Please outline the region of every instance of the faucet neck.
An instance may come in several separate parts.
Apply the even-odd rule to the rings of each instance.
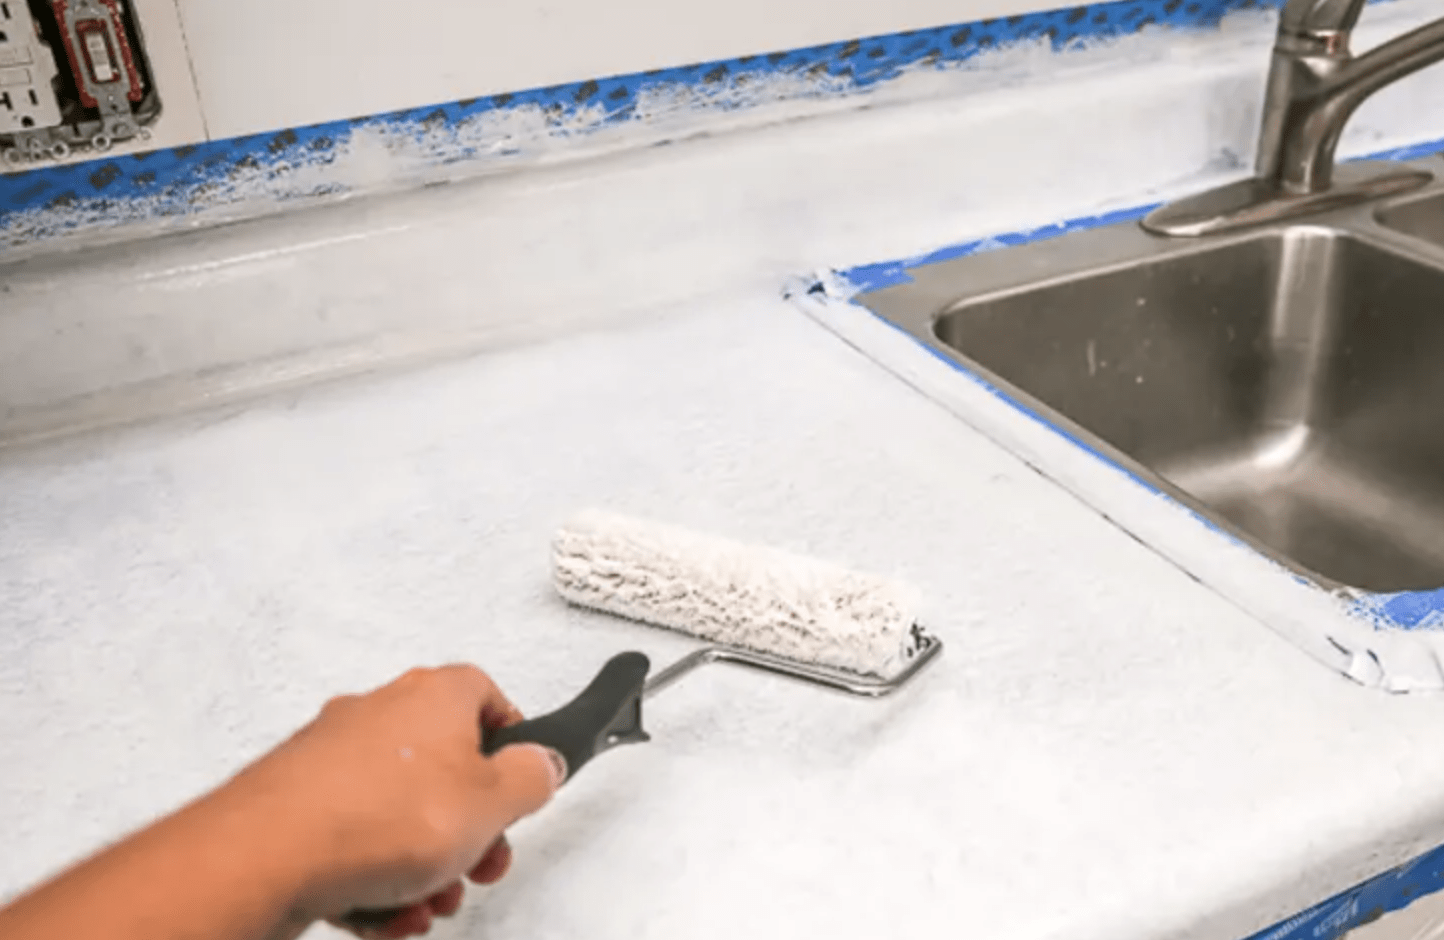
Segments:
[[[1350,52],[1350,37],[1366,0],[1288,0],[1282,12],[1270,69],[1256,168],[1258,178],[1285,194],[1315,194],[1327,190],[1332,182],[1335,151],[1348,118],[1364,100],[1382,87],[1444,58],[1444,19],[1425,25],[1357,57]]]
[[[1328,186],[1327,168],[1322,182],[1316,179],[1317,170],[1286,166],[1297,148],[1299,129],[1298,103],[1309,97],[1323,75],[1335,70],[1350,59],[1349,42],[1365,0],[1287,0],[1281,12],[1270,66],[1261,132],[1256,161],[1256,176],[1285,190],[1301,183],[1306,186]]]
[[[1278,35],[1281,41],[1287,36],[1303,37],[1323,33],[1340,33],[1347,34],[1353,30],[1365,4],[1365,0],[1288,0],[1280,14]]]
[[[1255,166],[1256,176],[1281,191],[1316,192],[1329,186],[1337,136],[1321,132],[1321,106],[1326,103],[1321,87],[1329,75],[1336,72],[1350,61],[1348,33],[1328,33],[1306,37],[1281,35],[1272,55]]]
[[[1320,82],[1351,60],[1350,38],[1366,0],[1287,0],[1281,12],[1271,63],[1256,165],[1256,175],[1283,190],[1318,191],[1329,186],[1333,160],[1332,143],[1323,154],[1314,146],[1311,154],[1300,155],[1300,138],[1307,120],[1300,105],[1316,96]]]

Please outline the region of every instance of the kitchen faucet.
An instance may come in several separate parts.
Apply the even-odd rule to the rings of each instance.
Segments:
[[[1444,58],[1444,18],[1424,25],[1356,57],[1349,51],[1350,37],[1367,0],[1288,0],[1282,8],[1269,77],[1254,177],[1165,205],[1147,216],[1142,223],[1147,230],[1162,235],[1195,236],[1247,227],[1408,191],[1432,181],[1430,171],[1389,162],[1358,162],[1335,166],[1335,152],[1346,123],[1363,101],[1391,83]]]

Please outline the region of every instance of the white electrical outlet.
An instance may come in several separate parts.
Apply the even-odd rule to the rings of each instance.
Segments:
[[[58,72],[56,60],[49,46],[42,41],[36,29],[27,0],[0,0],[0,133],[14,133],[58,126],[62,121],[60,108],[52,82]]]

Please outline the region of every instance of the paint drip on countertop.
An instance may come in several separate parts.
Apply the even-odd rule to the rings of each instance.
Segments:
[[[1233,29],[1242,43],[1266,44],[1279,0],[1119,0],[1040,13],[962,24],[447,103],[417,109],[0,176],[0,251],[80,233],[105,240],[266,214],[284,205],[401,189],[452,179],[595,155],[883,104],[903,103],[1014,85],[1074,68],[1107,68],[1191,54],[1175,30]]]

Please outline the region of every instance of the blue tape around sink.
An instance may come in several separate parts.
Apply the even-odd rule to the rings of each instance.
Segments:
[[[1444,588],[1434,591],[1404,592],[1393,594],[1373,594],[1365,596],[1357,602],[1359,607],[1387,625],[1411,629],[1444,628]]]
[[[911,281],[909,270],[924,265],[1049,239],[1072,233],[1142,219],[1155,205],[1147,205],[1067,220],[1038,228],[992,236],[944,247],[920,256],[863,265],[837,272],[859,294]],[[1444,586],[1437,590],[1390,593],[1363,593],[1352,599],[1353,608],[1380,628],[1413,629],[1444,628]],[[990,383],[937,350],[923,347],[938,359],[964,375],[1024,415],[1045,426],[1087,452],[1126,473],[1139,484],[1164,497],[1173,497],[1138,477],[1108,455],[1036,413]],[[1415,160],[1444,152],[1444,139],[1374,153],[1359,159]],[[1233,534],[1189,508],[1197,520],[1236,544],[1245,544]],[[1305,577],[1293,575],[1300,583],[1311,584]]]
[[[858,266],[841,272],[848,282],[862,291],[876,290],[910,281],[908,269],[928,264],[950,260],[1001,248],[1011,247],[1048,239],[1071,233],[1140,219],[1155,206],[1150,205],[1065,221],[1030,230],[1002,234],[942,248],[921,256]]]

